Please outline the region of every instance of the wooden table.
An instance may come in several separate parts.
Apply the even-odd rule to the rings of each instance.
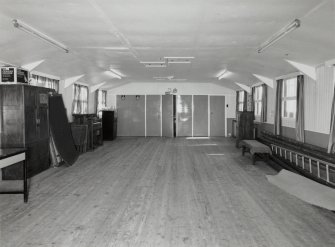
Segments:
[[[23,161],[23,190],[21,191],[7,191],[1,192],[0,190],[0,194],[23,194],[24,196],[24,202],[27,203],[28,199],[28,193],[27,178],[27,174],[26,153],[26,149],[22,148],[6,148],[4,149],[0,149],[0,169],[10,166],[19,162]]]

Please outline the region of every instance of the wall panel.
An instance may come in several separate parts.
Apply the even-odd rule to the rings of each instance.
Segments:
[[[147,127],[146,134],[148,136],[161,136],[161,96],[159,95],[147,95],[146,98],[147,99],[146,106],[146,129]]]
[[[193,127],[194,128],[193,135],[196,136],[208,136],[208,95],[196,95],[192,96],[194,97],[193,103],[194,107],[193,120],[194,120]]]
[[[192,96],[190,95],[177,95],[177,105],[176,103],[177,111],[177,136],[192,136]]]

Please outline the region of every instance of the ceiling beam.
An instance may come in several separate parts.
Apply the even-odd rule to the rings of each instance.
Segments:
[[[94,92],[103,86],[106,82],[101,82],[103,83],[100,83],[96,85],[91,86],[90,89],[90,93],[93,93]]]
[[[23,65],[21,67],[26,70],[31,71],[37,67],[45,61],[46,60],[40,60],[38,61],[37,61]]]
[[[251,94],[252,89],[251,91],[251,87],[248,86],[237,82],[234,83],[237,85],[248,93]]]
[[[301,72],[308,76],[314,80],[316,81],[316,71],[315,67],[300,63],[289,60],[284,60],[287,62],[297,69]]]
[[[256,74],[253,74],[253,76],[254,76],[260,80],[260,81],[264,83],[268,86],[272,88],[273,88],[274,83],[273,82],[274,80],[270,78]]]
[[[66,88],[68,87],[80,79],[85,75],[83,74],[81,75],[76,76],[67,78],[64,80],[64,87]]]

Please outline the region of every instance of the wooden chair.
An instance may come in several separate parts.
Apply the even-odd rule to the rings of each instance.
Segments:
[[[87,148],[88,136],[88,125],[84,125],[74,124],[72,123],[71,125],[72,135],[76,149],[81,153],[82,153],[86,152]]]

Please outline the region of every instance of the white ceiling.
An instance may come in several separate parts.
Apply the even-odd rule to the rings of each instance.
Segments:
[[[186,82],[204,82],[215,83],[235,89],[234,81],[249,85],[258,81],[252,74],[257,74],[272,78],[296,71],[284,59],[315,66],[328,60],[335,58],[335,1],[305,0],[143,0],[28,0],[0,0],[0,60],[20,66],[43,59],[46,60],[35,70],[65,78],[86,74],[80,81],[96,84],[106,81],[106,87],[129,82],[148,82],[161,83],[153,78],[172,76],[177,79],[187,79]],[[12,19],[19,19],[68,46],[70,50],[68,54],[13,27]],[[301,27],[288,35],[259,55],[256,50],[258,46],[273,34],[296,18],[301,19]],[[139,61],[158,61],[166,56],[195,56],[191,64],[171,64],[166,68],[147,68]],[[125,76],[122,80],[114,79],[103,73],[111,66]],[[219,81],[215,76],[225,68],[232,72],[230,76]]]

